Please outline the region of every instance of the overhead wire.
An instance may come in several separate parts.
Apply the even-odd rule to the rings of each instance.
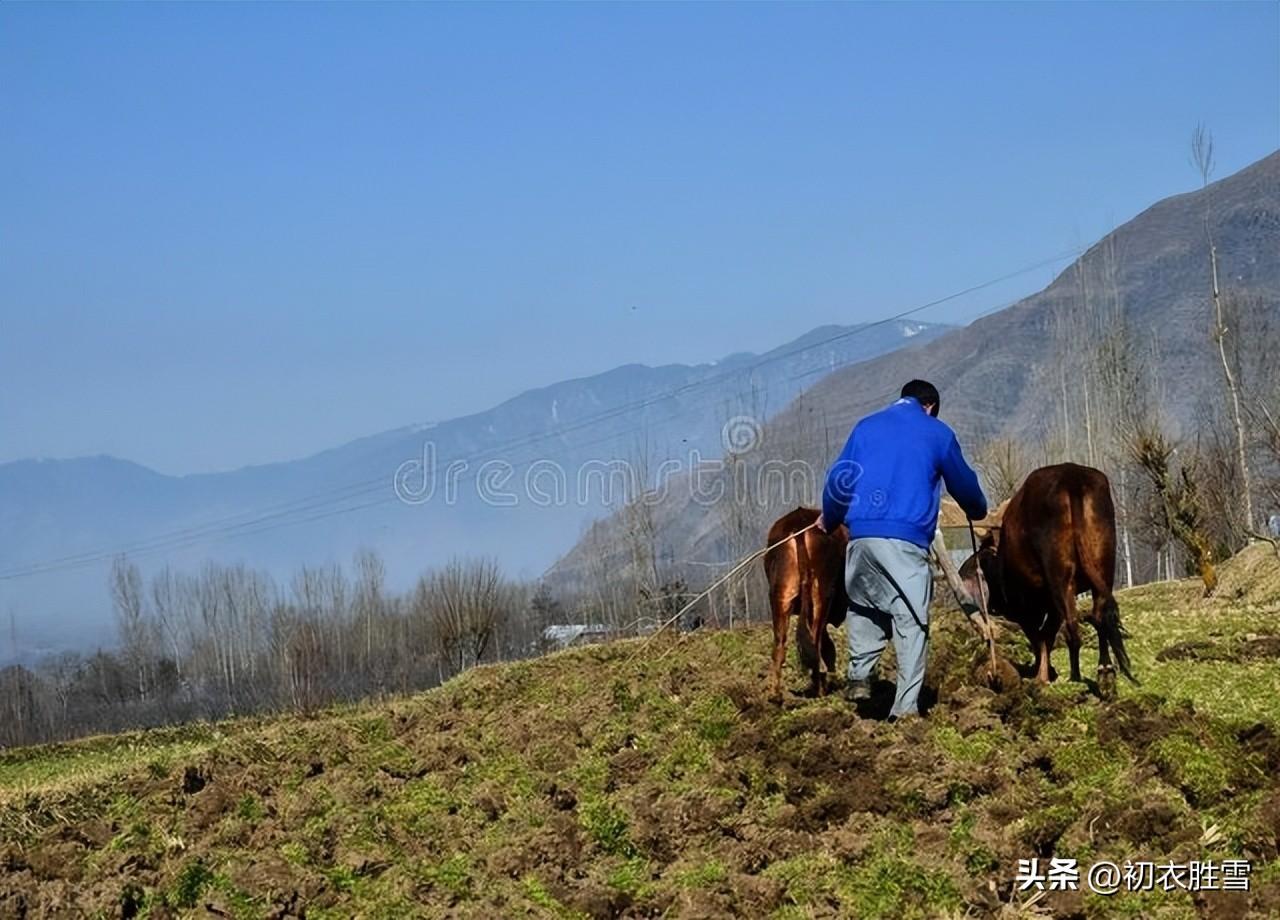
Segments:
[[[0,582],[92,566],[124,554],[140,557],[206,542],[240,537],[352,513],[401,499],[385,474],[260,508],[251,509],[119,545],[36,561],[0,571]],[[533,433],[499,444],[486,446],[462,457],[451,458],[448,463],[466,465],[486,457],[559,438],[737,376],[751,373],[757,368],[855,336],[1081,254],[1078,247],[893,314],[790,348],[768,353],[752,363],[701,378],[625,403],[619,404],[550,431]],[[390,485],[392,494],[354,505],[343,504],[381,491]],[[596,440],[576,445],[580,448],[617,439],[617,432]],[[827,367],[793,376],[789,381],[833,368]],[[458,477],[453,485],[473,481],[478,472],[469,478]]]

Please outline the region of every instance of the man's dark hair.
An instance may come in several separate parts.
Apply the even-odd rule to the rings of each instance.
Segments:
[[[915,379],[904,385],[901,391],[901,397],[912,397],[923,406],[933,405],[931,414],[936,417],[940,410],[940,396],[935,386],[925,380]]]

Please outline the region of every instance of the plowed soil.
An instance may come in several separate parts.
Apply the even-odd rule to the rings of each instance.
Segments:
[[[1262,600],[1243,612],[1199,599],[1192,585],[1121,595],[1140,687],[1122,682],[1116,702],[1102,702],[1090,684],[1021,685],[1000,695],[974,683],[986,652],[959,624],[959,614],[939,613],[931,662],[928,718],[892,724],[881,720],[892,694],[890,662],[869,706],[791,695],[780,709],[764,697],[768,636],[763,628],[698,633],[655,642],[639,655],[635,641],[578,649],[535,661],[477,669],[429,694],[303,717],[207,725],[0,754],[0,917],[418,917],[572,916],[681,917],[1266,917],[1280,915],[1280,743],[1275,715],[1280,672],[1272,646],[1275,605]],[[1082,861],[1250,859],[1250,892],[1099,895],[1074,890],[1029,897],[1013,885],[1018,859],[1055,856]],[[1026,665],[1026,644],[1010,633],[1001,652]]]

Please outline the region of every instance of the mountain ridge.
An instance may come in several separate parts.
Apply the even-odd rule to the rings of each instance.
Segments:
[[[123,547],[149,546],[152,537],[187,534],[187,542],[162,552],[146,548],[134,552],[144,563],[194,568],[208,560],[245,563],[280,575],[302,564],[346,563],[357,549],[370,548],[385,556],[392,579],[402,584],[453,554],[495,555],[515,570],[535,574],[574,541],[590,520],[606,509],[597,503],[553,508],[496,509],[466,489],[453,504],[440,500],[418,509],[397,501],[391,481],[404,464],[424,463],[429,448],[441,466],[451,460],[467,460],[465,477],[476,478],[480,463],[495,459],[516,471],[544,459],[567,471],[592,459],[625,456],[645,432],[654,455],[718,455],[721,423],[748,377],[766,384],[780,408],[800,386],[788,378],[805,363],[858,360],[888,348],[914,347],[951,327],[914,322],[906,325],[832,327],[849,331],[867,329],[822,348],[819,339],[797,346],[795,340],[761,354],[740,353],[697,365],[623,365],[595,375],[558,381],[520,393],[484,411],[447,420],[388,429],[292,460],[250,465],[225,472],[170,475],[109,454],[65,459],[21,460],[0,464],[0,613],[14,613],[19,633],[40,649],[57,648],[58,635],[86,636],[82,624],[93,622],[92,641],[110,641],[105,572],[109,558],[93,558]],[[83,554],[93,560],[23,579],[3,577],[48,561]],[[269,514],[261,533],[244,533],[262,510]],[[23,657],[20,647],[7,657]]]
[[[1158,350],[1161,405],[1173,427],[1191,427],[1203,402],[1218,392],[1221,369],[1210,346],[1208,245],[1204,232],[1205,206],[1218,250],[1223,288],[1262,299],[1268,310],[1280,309],[1280,154],[1279,150],[1203,189],[1176,194],[1154,203],[1098,240],[1040,291],[917,348],[881,356],[837,370],[814,383],[800,399],[772,416],[761,438],[780,460],[802,459],[821,474],[857,419],[892,401],[905,380],[924,377],[938,386],[943,398],[943,415],[969,450],[988,439],[1016,435],[1031,444],[1051,437],[1057,382],[1046,379],[1054,370],[1054,352],[1073,343],[1055,342],[1055,326],[1101,300]],[[754,549],[767,521],[740,546],[725,538],[722,522],[675,489],[667,509],[658,508],[658,542],[669,559],[724,560]],[[583,581],[590,557],[610,550],[622,559],[620,523],[607,519],[596,523],[588,534],[548,571],[549,580],[566,588]],[[1056,360],[1069,362],[1071,355],[1063,353]]]

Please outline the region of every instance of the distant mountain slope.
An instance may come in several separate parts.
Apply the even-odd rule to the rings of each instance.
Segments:
[[[763,417],[784,407],[812,380],[846,364],[934,340],[950,327],[902,320],[869,328],[826,326],[763,355],[738,354],[710,364],[624,367],[526,392],[487,411],[431,426],[411,426],[364,438],[298,461],[245,468],[234,472],[170,477],[112,457],[21,461],[0,465],[0,660],[72,643],[83,645],[111,640],[106,580],[110,551],[125,549],[145,567],[199,567],[206,560],[240,561],[281,574],[303,563],[346,562],[358,548],[369,547],[384,555],[392,581],[402,583],[453,555],[493,554],[514,573],[536,574],[573,543],[589,520],[603,513],[600,476],[579,496],[582,465],[643,453],[652,464],[669,457],[719,456],[724,419],[744,412]],[[413,506],[397,500],[392,484],[396,471],[408,462],[406,484],[416,500],[424,497],[421,466],[425,457],[437,465],[437,487],[427,500]],[[566,485],[564,500],[531,501],[525,477],[533,462],[552,474],[538,481],[543,492],[553,492],[557,476]],[[40,576],[4,579],[3,575],[51,560],[61,560]],[[517,495],[514,508],[481,499],[480,484],[490,492]]]
[[[1205,233],[1206,206],[1220,261],[1223,288],[1260,297],[1269,309],[1280,311],[1280,155],[1279,151],[1203,190],[1164,199],[1107,235],[1039,293],[909,352],[892,353],[835,371],[818,382],[768,425],[763,438],[775,454],[806,460],[821,471],[829,463],[856,419],[892,401],[904,381],[921,376],[940,387],[945,419],[971,444],[991,436],[1014,435],[1033,442],[1046,437],[1057,402],[1056,384],[1045,373],[1055,358],[1055,322],[1079,309],[1084,296],[1110,299],[1133,331],[1158,352],[1161,393],[1132,393],[1134,399],[1159,399],[1173,420],[1190,424],[1202,397],[1218,398],[1220,368],[1210,354],[1208,246]],[[689,489],[672,489],[671,498],[658,512],[659,542],[672,560],[715,560],[730,556],[722,520],[705,506],[689,500]],[[590,559],[621,544],[618,521],[602,521],[549,573],[567,585],[581,578]]]
[[[1036,372],[1045,365],[1052,340],[1050,324],[1056,311],[1076,309],[1081,297],[1080,281],[1107,277],[1107,249],[1114,253],[1114,279],[1120,306],[1132,328],[1148,331],[1159,347],[1163,392],[1176,416],[1186,421],[1207,385],[1216,387],[1218,368],[1204,362],[1210,330],[1208,309],[1209,261],[1203,222],[1208,195],[1212,230],[1217,245],[1222,282],[1237,291],[1255,293],[1280,306],[1280,155],[1280,151],[1202,191],[1174,196],[1152,206],[1096,244],[1043,291],[907,356],[888,356],[839,371],[819,382],[808,396],[842,427],[887,401],[901,381],[918,374],[930,378],[945,392],[948,418],[963,433],[974,435],[1036,430],[1045,415],[1045,390],[1036,386]]]

